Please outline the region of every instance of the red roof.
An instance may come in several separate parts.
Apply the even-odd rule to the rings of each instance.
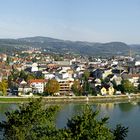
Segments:
[[[30,83],[44,83],[48,81],[44,79],[33,79],[28,81]]]
[[[140,75],[138,74],[131,74],[127,75],[131,78],[134,77],[140,77]]]

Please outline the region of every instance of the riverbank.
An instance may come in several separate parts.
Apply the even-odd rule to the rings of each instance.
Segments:
[[[121,95],[105,96],[87,96],[89,97],[83,96],[67,96],[51,97],[53,96],[42,97],[43,99],[46,103],[57,102],[93,102],[97,103],[104,102],[108,102],[123,101],[138,100],[140,99],[140,93],[138,94],[132,94],[128,96],[129,95]],[[15,97],[9,96],[0,96],[0,103],[14,103],[27,102],[29,99],[29,97],[23,97],[13,96]],[[31,98],[41,98],[38,96],[34,96]]]

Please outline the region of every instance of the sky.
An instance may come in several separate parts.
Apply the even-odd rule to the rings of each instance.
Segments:
[[[15,38],[35,36],[43,36],[50,37],[67,40],[74,40],[96,42],[103,42],[120,41],[125,42],[129,44],[133,44],[140,43],[140,0],[0,0],[0,38]]]

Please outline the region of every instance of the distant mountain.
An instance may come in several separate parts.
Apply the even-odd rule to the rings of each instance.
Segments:
[[[37,36],[35,37],[31,37],[15,39],[0,39],[0,52],[6,52],[6,53],[14,51],[18,51],[32,47],[40,48],[43,50],[50,51],[48,52],[66,53],[70,53],[86,55],[98,55],[102,56],[113,55],[128,55],[129,53],[130,48],[135,51],[139,49],[140,51],[140,45],[135,46],[124,44],[126,43],[121,42],[117,42],[101,43],[88,42],[80,41],[73,41],[56,39],[48,37],[45,37]]]

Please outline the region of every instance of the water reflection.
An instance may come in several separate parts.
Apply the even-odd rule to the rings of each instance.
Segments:
[[[98,104],[99,107],[102,111],[104,109],[109,110],[113,110],[114,108],[114,103],[101,103],[103,104]]]
[[[131,112],[133,110],[134,106],[133,102],[131,103],[122,103],[118,104],[119,107],[122,112]]]
[[[14,110],[19,106],[16,104],[11,104],[5,103],[1,103],[0,106],[0,120],[5,120],[6,118],[5,119],[6,115],[5,117],[5,112]]]
[[[100,112],[100,116],[98,117],[103,117],[107,116],[111,119],[109,119],[109,124],[108,124],[111,128],[115,127],[115,125],[120,123],[125,126],[127,126],[129,127],[128,140],[130,140],[134,138],[135,136],[135,140],[139,140],[140,136],[139,129],[140,131],[140,114],[140,102],[136,102],[120,103],[101,103],[97,104],[89,102],[88,101],[89,106],[90,104],[92,108],[95,112],[95,110],[99,110]],[[62,128],[66,126],[67,120],[71,118],[74,115],[80,113],[83,108],[86,104],[87,103],[69,103],[65,104],[63,103],[59,105],[61,106],[61,108],[60,112],[58,112],[56,119],[56,125],[58,128]],[[18,107],[17,104],[0,104],[0,120],[5,120],[5,115],[3,114],[7,111],[9,111],[17,108]],[[51,105],[50,103],[49,105]]]

